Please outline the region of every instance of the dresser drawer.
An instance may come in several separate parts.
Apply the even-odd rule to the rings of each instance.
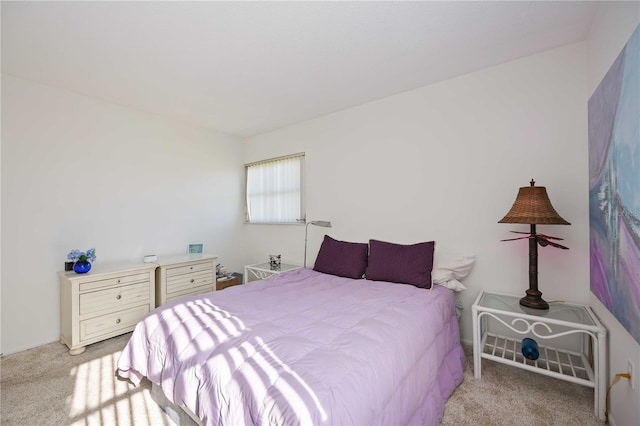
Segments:
[[[146,275],[147,280],[139,283],[116,287],[107,288],[103,290],[83,293],[79,296],[80,301],[79,314],[83,316],[102,311],[110,311],[119,310],[134,305],[149,304],[150,300],[149,288],[150,284],[149,279],[149,274]]]
[[[167,268],[167,278],[191,273],[201,271],[208,271],[213,272],[213,266],[211,262],[203,262],[183,266],[175,267],[171,267]]]
[[[204,286],[191,288],[189,288],[184,290],[180,292],[178,292],[167,294],[166,302],[171,301],[181,297],[206,293],[214,291],[213,285]]]
[[[104,335],[111,335],[116,332],[134,328],[137,323],[149,313],[149,306],[148,304],[100,316],[86,320],[80,322],[80,340],[85,341],[94,339]]]
[[[91,281],[82,283],[79,286],[80,292],[98,290],[102,288],[115,286],[124,284],[128,284],[145,281],[148,283],[150,279],[150,273],[140,273],[134,274],[121,276],[108,279]]]
[[[200,287],[208,285],[213,285],[213,272],[210,268],[209,270],[202,270],[182,275],[167,277],[167,294],[177,293],[181,293],[197,287]]]

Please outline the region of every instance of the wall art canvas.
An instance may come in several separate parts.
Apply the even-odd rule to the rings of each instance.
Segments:
[[[590,274],[591,290],[633,337],[640,344],[640,26],[638,26],[588,102],[590,245]]]

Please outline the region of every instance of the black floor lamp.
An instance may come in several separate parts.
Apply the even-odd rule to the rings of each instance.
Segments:
[[[307,222],[305,228],[305,238],[304,259],[304,267],[306,267],[307,253],[307,241],[308,225],[312,225],[331,228],[332,226],[330,221],[310,221],[312,222]]]
[[[529,235],[523,237],[501,240],[508,241],[529,238],[529,288],[526,292],[526,296],[520,299],[520,305],[536,309],[549,309],[548,303],[541,298],[542,293],[538,290],[538,252],[537,245],[545,246],[550,245],[564,250],[569,248],[549,240],[561,240],[563,239],[536,233],[536,224],[559,224],[570,225],[570,223],[561,217],[554,209],[548,197],[545,187],[535,186],[535,182],[532,178],[529,187],[521,187],[510,211],[497,223],[507,223],[530,224],[530,233],[514,231],[510,232]]]

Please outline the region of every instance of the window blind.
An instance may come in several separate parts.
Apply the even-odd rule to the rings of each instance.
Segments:
[[[297,223],[303,218],[302,207],[302,175],[304,154],[298,154],[291,156],[283,157],[259,162],[246,165],[246,193],[247,221],[251,223]]]

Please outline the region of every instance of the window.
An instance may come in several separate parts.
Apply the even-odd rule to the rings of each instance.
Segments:
[[[298,223],[304,220],[302,189],[304,162],[304,153],[262,161],[245,165],[246,183],[246,222],[251,223]]]

